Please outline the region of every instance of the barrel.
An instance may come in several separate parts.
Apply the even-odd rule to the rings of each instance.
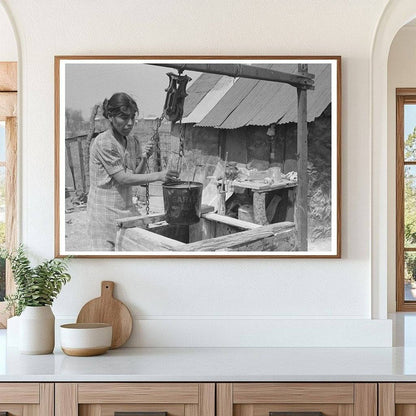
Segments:
[[[169,224],[180,225],[189,225],[199,222],[200,218],[201,201],[203,184],[198,182],[192,182],[180,181],[182,182],[169,183],[165,183],[162,185],[163,189],[163,195],[165,214],[165,219]]]

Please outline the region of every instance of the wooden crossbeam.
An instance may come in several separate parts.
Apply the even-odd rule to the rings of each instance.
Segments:
[[[247,78],[268,81],[286,83],[299,88],[310,89],[314,88],[314,74],[293,74],[271,69],[257,67],[253,65],[237,64],[198,64],[188,63],[184,64],[164,63],[150,64],[153,65],[172,68],[182,71],[186,70],[223,75],[234,77]]]

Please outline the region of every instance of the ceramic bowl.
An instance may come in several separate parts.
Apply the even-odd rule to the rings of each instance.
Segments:
[[[112,339],[112,327],[110,324],[102,323],[74,323],[61,325],[60,332],[61,348],[65,354],[73,356],[91,356],[103,354],[110,348]]]

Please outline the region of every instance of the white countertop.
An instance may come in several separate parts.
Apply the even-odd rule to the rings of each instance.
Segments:
[[[21,355],[15,349],[7,348],[5,342],[5,330],[0,333],[0,365],[0,381],[74,382],[79,381],[104,382],[113,382],[194,381],[218,382],[225,381],[378,381],[416,381],[416,347],[379,348],[121,348],[96,357],[71,357],[56,349],[54,354],[44,355]]]
[[[71,382],[192,382],[225,382],[250,381],[254,382],[291,381],[367,381],[371,382],[394,381],[416,381],[416,335],[416,314],[397,314],[393,317],[395,332],[395,347],[391,348],[122,348],[109,351],[104,355],[93,357],[68,357],[57,347],[52,355],[23,355],[18,353],[16,348],[6,348],[6,330],[0,330],[0,381]]]

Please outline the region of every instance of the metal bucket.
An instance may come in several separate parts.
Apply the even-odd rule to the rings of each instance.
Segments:
[[[169,224],[182,225],[186,225],[198,223],[200,219],[200,213],[202,193],[203,184],[199,182],[194,182],[180,181],[182,182],[169,183],[165,183],[162,185],[163,189],[163,194],[165,214],[165,219]]]

